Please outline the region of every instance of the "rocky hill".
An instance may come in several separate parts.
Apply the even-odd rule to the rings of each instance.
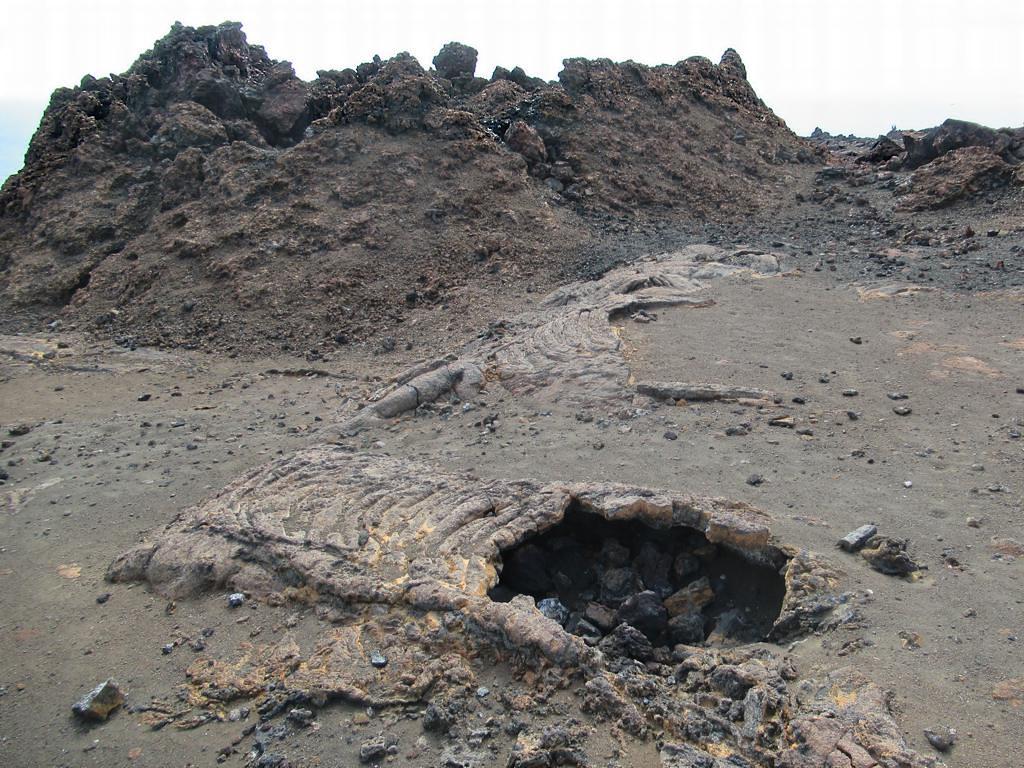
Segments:
[[[8,327],[34,327],[53,321],[135,343],[205,347],[241,353],[282,350],[317,356],[351,343],[394,344],[393,329],[404,322],[441,333],[475,332],[481,326],[472,309],[486,298],[492,317],[506,299],[591,268],[597,238],[672,221],[738,220],[757,212],[769,213],[801,164],[820,162],[811,145],[798,138],[756,97],[739,56],[729,49],[717,65],[699,56],[659,67],[568,58],[556,84],[499,68],[487,79],[476,76],[476,50],[454,42],[444,47],[428,70],[406,53],[301,81],[287,62],[277,62],[246,39],[239,23],[197,28],[177,25],[123,75],[84,79],[78,88],[56,90],[27,152],[25,167],[0,192],[0,289]]]

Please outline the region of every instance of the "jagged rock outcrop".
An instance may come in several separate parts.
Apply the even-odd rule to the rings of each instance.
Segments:
[[[573,270],[589,242],[615,219],[640,223],[666,217],[744,216],[771,203],[786,165],[813,155],[754,95],[736,52],[728,52],[719,66],[700,58],[660,67],[569,59],[557,84],[544,83],[518,69],[496,70],[490,82],[474,76],[475,50],[455,42],[444,47],[430,72],[406,53],[341,70],[322,70],[310,84],[246,39],[238,23],[196,28],[177,25],[123,75],[84,79],[79,87],[56,91],[26,155],[26,166],[0,190],[0,296],[10,309],[3,321],[17,327],[54,319],[135,343],[202,346],[245,352],[302,351],[311,356],[383,334],[413,308],[454,302],[455,317],[479,296],[528,277],[546,286]]]
[[[957,201],[985,191],[1006,187],[1012,180],[1014,168],[989,148],[977,146],[968,146],[954,149],[917,168],[905,182],[893,191],[898,196],[896,210],[918,211],[945,207]]]
[[[974,123],[950,118],[935,127],[920,131],[905,131],[902,135],[906,156],[904,162],[905,166],[912,169],[917,168],[947,153],[966,147],[983,147],[1007,161],[1015,164],[1024,161],[1024,129],[994,129]]]

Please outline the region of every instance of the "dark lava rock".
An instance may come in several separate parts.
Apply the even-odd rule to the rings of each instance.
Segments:
[[[747,692],[757,681],[753,676],[741,667],[727,664],[722,664],[715,668],[710,677],[710,683],[712,687],[722,692],[729,697],[735,700],[740,700],[744,698]]]
[[[674,590],[670,580],[670,573],[673,563],[673,558],[670,554],[661,550],[652,542],[645,542],[642,546],[634,564],[646,589],[653,591],[660,597],[664,598],[671,594]]]
[[[600,598],[602,602],[609,606],[616,607],[629,597],[638,591],[638,578],[634,569],[626,567],[612,568],[605,572],[601,580]]]
[[[690,613],[676,616],[669,620],[667,624],[668,637],[672,645],[681,644],[691,645],[699,643],[704,640],[704,617],[698,613]]]
[[[517,120],[511,124],[505,133],[504,141],[511,149],[524,157],[529,165],[544,162],[547,156],[547,151],[544,143],[537,131],[522,120]]]
[[[698,573],[701,567],[700,562],[696,557],[688,553],[681,553],[675,557],[673,564],[673,573],[676,578],[681,581],[692,575]]]
[[[472,77],[475,73],[478,55],[478,51],[470,46],[457,42],[449,42],[443,46],[439,53],[433,59],[433,64],[438,74],[445,79],[454,80],[461,77]]]
[[[624,566],[629,562],[630,556],[630,552],[629,548],[623,545],[616,539],[611,538],[603,540],[601,555],[603,561],[608,565],[614,567],[619,567]]]
[[[617,613],[617,618],[643,632],[650,640],[655,641],[661,636],[667,625],[668,615],[665,607],[660,597],[654,592],[649,590],[632,595],[623,602]]]
[[[635,659],[639,661],[647,661],[652,659],[654,655],[654,649],[649,639],[639,630],[628,624],[620,624],[608,635],[601,640],[598,646],[601,651],[607,655],[615,657],[626,657]]]
[[[924,734],[929,743],[938,751],[944,753],[949,751],[954,745],[956,738],[956,730],[947,728],[940,731],[924,730]]]

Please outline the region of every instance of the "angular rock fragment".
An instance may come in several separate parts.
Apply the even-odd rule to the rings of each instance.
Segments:
[[[657,594],[651,591],[645,591],[630,596],[620,606],[617,613],[617,619],[641,631],[651,640],[656,640],[661,636],[667,625],[668,615],[665,606]]]
[[[863,548],[870,538],[874,536],[877,532],[877,526],[870,524],[865,524],[852,531],[838,541],[838,546],[848,552],[856,552]]]
[[[123,704],[125,700],[124,694],[116,682],[112,679],[108,679],[89,692],[72,706],[72,713],[81,720],[93,722],[106,720],[112,712]]]
[[[703,608],[715,599],[715,595],[707,578],[703,577],[665,599],[664,605],[668,615],[672,617],[699,612]]]

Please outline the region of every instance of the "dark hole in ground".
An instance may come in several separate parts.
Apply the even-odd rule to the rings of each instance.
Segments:
[[[541,612],[594,645],[625,623],[644,633],[653,646],[703,643],[728,644],[763,640],[780,614],[785,591],[782,574],[768,566],[755,563],[726,548],[710,543],[700,531],[683,527],[656,529],[638,521],[611,521],[573,506],[559,525],[502,554],[503,566],[498,584],[489,592],[492,599],[503,603],[522,593],[534,597]]]

